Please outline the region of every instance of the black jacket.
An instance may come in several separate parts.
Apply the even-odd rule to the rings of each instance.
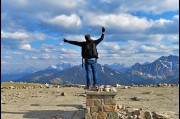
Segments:
[[[66,42],[74,45],[80,46],[82,50],[81,55],[84,56],[82,55],[85,48],[86,43],[90,42],[88,41],[79,42],[77,41],[71,41],[67,40]],[[100,38],[96,40],[91,41],[97,46],[104,38],[104,34],[102,34]],[[82,57],[85,58],[87,57]],[[97,56],[97,58],[98,58],[98,57]]]

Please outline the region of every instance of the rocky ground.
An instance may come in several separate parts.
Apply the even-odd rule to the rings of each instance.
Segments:
[[[33,87],[25,86],[17,88],[14,86],[9,86],[1,84],[1,119],[24,119],[22,118],[31,119],[83,119],[85,115],[86,91],[81,87],[66,87],[56,86],[42,85],[37,85]],[[155,86],[129,87],[119,86],[115,87],[118,92],[115,98],[117,102],[117,104],[123,106],[128,107],[137,108],[141,110],[141,118],[144,119],[144,112],[148,111],[155,112],[159,112],[170,116],[170,119],[179,119],[179,86]]]

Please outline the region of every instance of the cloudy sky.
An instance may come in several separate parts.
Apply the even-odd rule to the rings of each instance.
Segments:
[[[122,63],[128,66],[132,65],[137,62],[141,63],[148,62],[152,62],[162,56],[175,55],[179,55],[179,0],[1,0],[1,66],[2,70],[11,70],[21,68],[26,68],[32,66],[39,68],[44,68],[50,65],[66,62],[77,64],[81,64],[81,49],[80,47],[69,44],[63,42],[63,38],[66,38],[70,40],[81,41],[85,41],[84,36],[86,34],[90,34],[93,39],[98,39],[101,34],[101,28],[103,25],[106,29],[106,33],[103,41],[98,46],[99,58],[98,62],[102,64]]]

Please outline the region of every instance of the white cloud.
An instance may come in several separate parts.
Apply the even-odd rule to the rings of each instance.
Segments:
[[[23,44],[25,45],[20,45],[19,48],[25,50],[31,50],[32,49],[30,44]]]
[[[3,58],[7,59],[11,59],[13,57],[9,56],[6,56]]]
[[[45,34],[39,33],[33,33],[19,32],[20,31],[14,32],[7,32],[1,31],[1,38],[10,39],[20,40],[29,41],[40,40],[44,40],[45,38]]]
[[[172,21],[160,18],[159,20],[155,20],[154,23],[154,25],[163,26],[165,25],[163,24],[172,23]]]
[[[6,32],[1,31],[1,38],[5,38],[18,39],[27,39],[28,37],[27,33],[20,32],[16,32],[12,33]]]
[[[85,41],[84,35],[69,35],[66,37],[65,38],[72,41]]]
[[[169,41],[170,42],[179,42],[179,34],[166,34],[168,35],[163,35],[163,39],[165,39]]]
[[[32,48],[30,44],[28,43],[33,42],[39,40],[43,40],[45,39],[45,35],[40,33],[34,33],[18,32],[7,32],[1,31],[2,45],[7,47],[11,49],[19,49],[28,50],[32,50]]]
[[[149,13],[160,14],[164,12],[171,11],[175,11],[179,10],[178,3],[179,5],[179,0],[152,0],[148,1],[142,0],[135,1],[131,0],[127,1],[128,0],[122,0],[124,1],[119,1],[119,9],[118,7],[119,12],[126,12],[130,11],[132,12],[137,11],[141,11]]]
[[[178,11],[178,6],[179,0],[167,0],[159,1],[155,0],[147,1],[142,0],[136,1],[131,0],[111,1],[107,0],[97,1],[97,4],[90,5],[92,1],[76,0],[73,1],[71,0],[64,1],[60,0],[58,1],[54,0],[48,1],[50,0],[40,0],[36,1],[34,0],[28,1],[23,1],[19,0],[15,2],[18,4],[13,4],[13,2],[9,0],[3,0],[4,6],[8,6],[9,13],[8,11],[7,13],[5,8],[2,13],[3,19],[4,24],[2,28],[4,29],[8,27],[9,31],[12,25],[12,29],[19,29],[19,28],[23,29],[34,30],[35,26],[45,29],[49,31],[63,32],[70,33],[68,32],[77,33],[82,33],[86,26],[90,26],[94,27],[101,26],[105,26],[109,28],[109,32],[113,33],[134,32],[141,32],[149,28],[153,25],[154,29],[156,24],[159,25],[159,24],[166,25],[165,28],[169,27],[167,21],[161,19],[158,21],[153,22],[152,20],[148,20],[144,17],[145,18],[130,15],[128,11],[135,12],[140,11],[145,12],[156,13],[160,13],[172,11]],[[24,19],[19,20],[19,17],[24,17],[26,15]],[[177,14],[173,19],[177,19]],[[120,9],[120,12],[117,12],[117,9]],[[101,7],[97,6],[102,3]],[[26,17],[30,20],[25,20]],[[16,13],[12,12],[16,10]],[[18,13],[22,13],[22,15]],[[73,29],[76,28],[76,30]],[[105,5],[105,10],[104,8]]]
[[[142,45],[144,46],[141,46],[142,50],[143,50],[147,52],[156,52],[158,50],[154,47],[146,46]]]
[[[65,54],[80,54],[80,53],[73,49],[71,49],[61,48],[60,51]]]
[[[49,59],[54,58],[54,56],[50,56],[49,54],[42,54],[42,57],[40,58],[45,59]]]
[[[98,50],[100,57],[101,63],[106,62],[124,62],[127,64],[132,64],[137,62],[152,61],[160,56],[169,54],[178,53],[179,47],[178,48],[179,38],[179,17],[178,13],[179,9],[178,5],[180,1],[176,0],[152,0],[148,1],[142,0],[135,1],[131,0],[103,0],[97,1],[94,5],[94,1],[76,0],[36,0],[2,0],[2,17],[1,36],[2,56],[8,60],[17,58],[17,62],[21,62],[22,57],[27,58],[27,64],[32,64],[32,59],[35,64],[37,60],[39,64],[46,64],[48,62],[52,64],[55,62],[64,60],[76,62],[81,62],[80,48],[74,48],[77,46],[66,45],[63,41],[57,42],[57,40],[65,38],[76,41],[85,41],[84,36],[86,33],[90,33],[93,39],[98,38],[101,26],[105,26],[106,30],[105,38],[98,46]],[[167,16],[170,12],[178,14],[171,17]],[[28,51],[25,57],[24,57],[23,50]],[[46,63],[42,62],[42,60],[48,59]],[[9,63],[13,64],[16,61],[12,61]],[[38,44],[41,47],[36,48]],[[53,38],[53,42],[49,40]],[[5,54],[9,51],[9,54]],[[58,45],[52,44],[57,43]]]
[[[179,20],[179,15],[176,15],[172,17],[174,18],[172,19]]]
[[[31,59],[35,60],[40,58],[36,56],[31,56],[27,55],[23,57],[28,60]]]
[[[3,64],[7,65],[10,64],[10,63],[6,61],[2,61],[1,59],[1,66]]]
[[[65,0],[67,1],[61,0],[37,0],[39,1],[35,0],[24,0],[26,1],[22,0],[2,0],[3,1],[1,2],[7,6],[11,7],[11,9],[16,9],[22,11],[20,10],[24,9],[30,12],[34,12],[36,11],[40,12],[48,10],[57,11],[57,9],[61,10],[65,9],[67,10],[71,10],[77,8],[83,4],[84,4],[84,0]],[[17,4],[14,4],[15,3]]]
[[[36,61],[41,60],[50,60],[57,59],[57,56],[48,54],[40,54],[42,55],[37,54],[32,56],[28,55],[24,56],[24,59],[29,60],[38,60]],[[37,55],[37,56],[36,57],[36,55]]]
[[[179,32],[178,28],[179,30],[179,23],[178,23],[175,21],[164,19],[160,18],[160,19],[153,21],[152,27],[151,27],[148,29],[147,29],[145,33],[148,34],[178,34]]]
[[[60,15],[48,20],[47,22],[53,25],[54,25],[67,28],[70,27],[70,28],[75,27],[80,27],[81,25],[81,21],[79,17],[80,16],[78,16],[74,14],[73,14],[69,16],[65,15]]]
[[[63,8],[68,9],[72,8],[76,8],[84,3],[84,0],[72,0],[74,1],[70,0],[65,0],[67,1],[62,0],[56,1],[58,0],[50,0],[52,1],[46,0],[46,4],[47,3],[51,6],[57,7],[62,9]],[[41,2],[44,2],[44,0],[41,0]]]
[[[116,32],[118,31],[119,33],[124,32],[131,32],[142,31],[146,29],[151,27],[152,26],[152,22],[147,20],[146,18],[139,18],[136,16],[135,16],[128,14],[98,14],[98,15],[95,13],[86,13],[85,17],[83,22],[93,26],[104,26],[111,30],[116,30]]]
[[[23,54],[22,52],[15,52],[17,51],[11,52],[7,51],[4,51],[0,53],[4,55],[10,55],[8,56],[13,55],[17,55],[15,56]]]
[[[50,44],[42,44],[40,48],[36,50],[39,52],[50,52],[57,51],[57,46]]]
[[[38,59],[38,57],[36,56],[32,56],[31,59]]]
[[[105,48],[113,51],[116,50],[120,50],[120,46],[116,43],[110,42],[102,42],[102,47],[106,47]]]

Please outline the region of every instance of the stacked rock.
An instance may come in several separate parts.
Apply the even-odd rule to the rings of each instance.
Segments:
[[[114,98],[117,93],[118,92],[86,92],[87,97],[86,102],[87,111],[85,115],[85,119],[118,119],[118,113],[117,109],[116,100]]]

